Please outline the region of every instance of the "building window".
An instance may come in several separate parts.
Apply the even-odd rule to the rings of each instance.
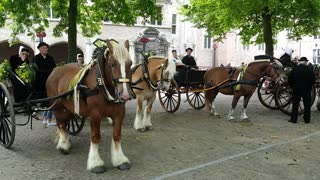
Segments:
[[[52,8],[48,7],[47,10],[47,14],[49,19],[58,19],[58,16],[56,12],[55,11],[54,12]]]
[[[249,50],[249,45],[243,45],[243,50]]]
[[[177,15],[176,14],[172,14],[172,34],[176,34],[176,21]]]
[[[264,51],[265,49],[265,44],[258,44],[258,50]]]
[[[314,35],[314,39],[320,39],[320,34],[318,35]]]
[[[313,63],[315,63],[320,64],[320,49],[313,49]]]
[[[204,48],[209,49],[211,49],[211,40],[212,42],[210,35],[205,35],[204,38]]]
[[[162,21],[161,20],[157,20],[153,17],[151,17],[150,20],[150,24],[155,25],[162,25]],[[159,12],[162,13],[162,8],[161,7],[157,7],[159,8]]]

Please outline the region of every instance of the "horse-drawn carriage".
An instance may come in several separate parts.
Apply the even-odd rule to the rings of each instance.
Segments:
[[[183,66],[181,67],[177,66],[177,72],[175,76],[175,79],[173,83],[171,83],[170,89],[165,91],[161,90],[158,90],[158,95],[160,103],[164,110],[172,113],[178,110],[181,100],[181,94],[186,94],[187,101],[193,108],[198,110],[204,108],[205,106],[204,93],[203,89],[204,89],[203,77],[207,70],[208,69],[194,69],[190,67]]]
[[[277,81],[272,81],[267,77],[263,77],[260,82],[257,91],[258,97],[261,103],[267,108],[276,110],[278,109],[282,111],[282,112],[286,114],[291,115],[292,107],[292,89],[289,85],[287,81],[287,79],[280,79]],[[314,67],[314,73],[317,79],[312,89],[311,94],[311,105],[313,105],[316,99],[316,96],[320,96],[320,69],[319,65],[315,64]],[[298,114],[303,114],[304,109],[302,101],[301,101],[299,105]],[[291,70],[292,67],[284,67],[285,73],[288,75]],[[296,59],[295,61],[293,61],[294,65],[298,63]],[[320,112],[320,107],[318,103],[317,108]],[[262,56],[258,56],[258,58],[260,57]]]
[[[54,69],[47,80],[46,86],[47,98],[38,98],[37,93],[39,92],[34,92],[32,87],[27,98],[22,103],[15,103],[7,87],[4,83],[0,82],[0,144],[6,148],[10,148],[14,141],[15,136],[16,126],[21,125],[27,125],[30,121],[32,126],[32,113],[39,111],[53,109],[57,122],[56,147],[61,153],[66,154],[70,153],[71,144],[67,134],[75,135],[80,132],[84,125],[85,117],[90,117],[91,138],[90,149],[87,164],[87,169],[95,173],[100,173],[105,172],[104,162],[99,155],[100,131],[100,125],[102,120],[106,117],[111,117],[113,120],[113,128],[111,148],[111,161],[114,166],[121,170],[127,170],[131,166],[128,159],[124,154],[121,147],[121,128],[125,113],[125,102],[133,96],[131,92],[131,77],[130,70],[131,62],[129,54],[129,43],[127,40],[124,46],[120,45],[114,40],[105,40],[97,39],[94,43],[97,47],[97,56],[91,60],[89,64],[82,68],[76,63],[71,63]],[[18,124],[15,120],[15,114],[26,113],[29,119],[24,123]],[[39,102],[49,104],[49,108],[38,107]],[[19,81],[21,79],[15,76]]]
[[[35,113],[42,111],[50,110],[50,107],[45,107],[48,101],[56,99],[70,95],[72,91],[53,98],[43,98],[47,95],[45,92],[36,92],[35,88],[33,83],[27,83],[16,74],[10,70],[9,74],[10,78],[0,83],[0,144],[6,148],[10,148],[13,143],[15,138],[16,126],[24,126],[30,123],[30,127],[32,130],[32,125]],[[82,129],[86,120],[77,115],[73,115],[75,116],[69,120],[66,127],[66,132],[72,135],[77,135]],[[17,87],[22,88],[18,90],[20,93],[24,93],[24,99],[19,99],[23,101],[16,102],[13,95],[13,91],[18,91]],[[29,116],[25,122],[16,122],[15,117],[16,114],[23,114]],[[15,86],[11,83],[14,81],[16,85],[18,82],[18,86]]]

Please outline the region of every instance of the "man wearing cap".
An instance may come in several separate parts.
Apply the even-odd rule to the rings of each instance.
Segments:
[[[47,97],[46,92],[46,82],[48,77],[53,70],[56,66],[56,64],[52,56],[49,55],[48,52],[49,45],[48,44],[44,42],[40,42],[38,46],[37,47],[39,50],[41,52],[34,57],[34,62],[36,67],[35,84],[35,89],[37,93],[41,93],[42,97],[40,98],[45,98]]]
[[[293,104],[292,106],[291,119],[288,121],[292,123],[297,123],[299,105],[301,98],[303,99],[304,109],[304,116],[303,116],[305,123],[310,123],[311,98],[311,93],[312,87],[315,82],[315,77],[312,69],[308,67],[308,59],[305,57],[301,57],[299,60],[298,65],[293,67],[288,77],[288,82],[291,87],[293,91],[292,97],[293,99]]]
[[[191,56],[191,54],[193,51],[193,49],[189,48],[187,48],[186,51],[187,55],[183,57],[182,62],[183,63],[188,66],[195,67],[197,66],[196,62],[193,56]]]

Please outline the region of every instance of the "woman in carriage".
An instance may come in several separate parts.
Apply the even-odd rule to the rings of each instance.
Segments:
[[[16,71],[20,65],[21,66],[24,63],[29,64],[30,62],[28,58],[27,58],[29,54],[29,50],[23,47],[19,53],[10,57],[10,62],[11,70],[13,73],[10,79],[14,89],[13,91],[14,95],[14,98],[15,102],[19,102],[24,101],[27,97],[28,93],[26,93],[26,89],[24,84],[20,81],[17,74],[16,75]]]

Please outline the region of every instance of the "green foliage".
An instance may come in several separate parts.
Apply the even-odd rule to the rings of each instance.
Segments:
[[[11,67],[9,61],[7,59],[3,59],[5,60],[0,64],[0,81],[2,81],[8,79],[11,71]]]
[[[68,13],[70,5],[70,1],[62,0],[39,0],[35,1],[29,0],[28,1],[22,0],[0,0],[0,27],[6,26],[12,29],[11,39],[15,42],[18,41],[16,36],[21,33],[27,33],[35,38],[36,32],[44,31],[49,26],[48,15],[48,7],[51,7],[56,16],[60,18],[53,30],[53,36],[60,36],[68,31],[69,23]],[[107,17],[114,23],[123,23],[129,25],[133,25],[135,22],[137,17],[140,16],[147,18],[151,16],[160,19],[161,17],[158,9],[155,4],[155,0],[94,0],[90,1],[84,0],[77,0],[77,5],[78,15],[75,23],[80,26],[82,34],[87,37],[92,37],[100,33],[102,22],[105,17]]]
[[[29,64],[23,63],[22,65],[18,66],[17,70],[16,68],[16,73],[24,82],[28,84],[32,82],[34,78],[35,72],[35,71],[31,64]]]
[[[229,31],[234,30],[239,30],[239,34],[245,44],[259,43],[266,42],[266,38],[263,36],[266,35],[265,28],[266,16],[270,16],[272,31],[270,36],[272,40],[280,31],[287,30],[289,33],[287,38],[295,39],[299,39],[304,35],[313,35],[319,33],[320,21],[320,0],[236,0],[190,0],[190,5],[186,5],[181,8],[181,13],[187,16],[186,20],[191,21],[197,28],[206,28],[211,35],[215,36],[216,40],[222,40]]]

